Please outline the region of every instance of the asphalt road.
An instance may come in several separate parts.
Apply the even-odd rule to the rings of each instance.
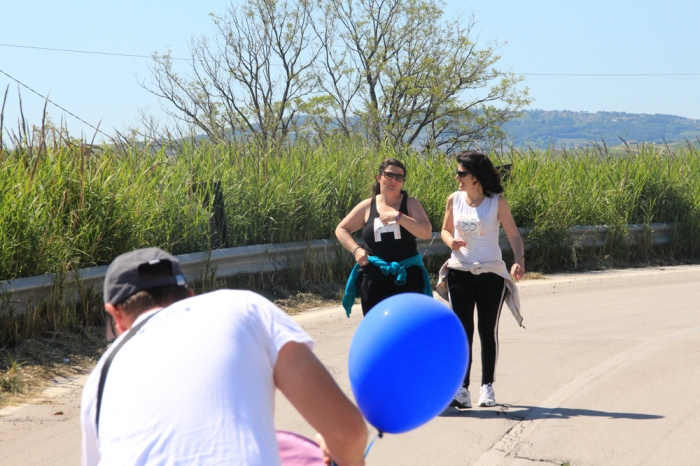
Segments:
[[[500,350],[495,389],[498,406],[460,411],[450,407],[430,423],[404,435],[389,435],[377,440],[368,457],[367,465],[526,465],[539,464],[602,465],[659,465],[698,464],[700,455],[700,321],[700,265],[551,276],[547,279],[521,282],[520,287],[525,329],[519,328],[506,308],[500,322]],[[79,407],[81,380],[64,381],[53,388],[37,404],[0,410],[0,464],[4,466],[53,465],[79,465],[80,448]],[[294,318],[316,339],[316,352],[348,394],[347,355],[352,335],[362,316],[357,308],[349,320],[338,307],[304,313]],[[313,437],[315,433],[281,396],[277,398],[276,427]],[[479,357],[475,357],[472,380],[479,381]],[[396,387],[397,398],[407,388]],[[470,388],[478,395],[478,385]],[[474,350],[478,356],[478,338]]]

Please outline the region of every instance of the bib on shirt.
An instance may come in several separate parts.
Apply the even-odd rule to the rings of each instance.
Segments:
[[[374,237],[376,243],[382,241],[381,237],[382,233],[393,233],[393,239],[401,239],[401,232],[400,225],[396,222],[389,222],[388,224],[384,224],[379,218],[375,218],[373,223],[374,233]]]

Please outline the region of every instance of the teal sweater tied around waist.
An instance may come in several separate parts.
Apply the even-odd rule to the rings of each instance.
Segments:
[[[413,266],[418,266],[422,269],[424,286],[423,293],[433,298],[432,289],[428,272],[423,263],[421,253],[409,258],[399,262],[394,262],[388,263],[376,256],[369,256],[368,259],[370,263],[380,268],[384,275],[388,276],[389,274],[396,275],[395,284],[400,286],[405,284],[407,276],[406,268]],[[346,312],[347,317],[350,317],[352,306],[358,293],[358,287],[361,285],[359,280],[361,268],[360,264],[355,264],[348,279],[345,290],[345,294],[342,300],[342,305]]]

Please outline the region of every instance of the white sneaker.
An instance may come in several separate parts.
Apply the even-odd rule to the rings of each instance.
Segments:
[[[494,390],[491,383],[481,385],[480,392],[480,396],[478,404],[481,407],[490,407],[496,405],[495,395]]]
[[[472,408],[471,398],[470,393],[464,386],[461,386],[458,391],[450,405],[461,408]]]

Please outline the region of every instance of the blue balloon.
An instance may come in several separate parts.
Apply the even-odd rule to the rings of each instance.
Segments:
[[[466,334],[458,318],[447,306],[425,295],[414,293],[405,293],[390,297],[379,303],[366,315],[358,327],[352,341],[349,354],[349,377],[355,399],[366,420],[381,432],[392,433],[406,432],[423,424],[442,412],[452,400],[463,380],[467,369],[468,349]]]

